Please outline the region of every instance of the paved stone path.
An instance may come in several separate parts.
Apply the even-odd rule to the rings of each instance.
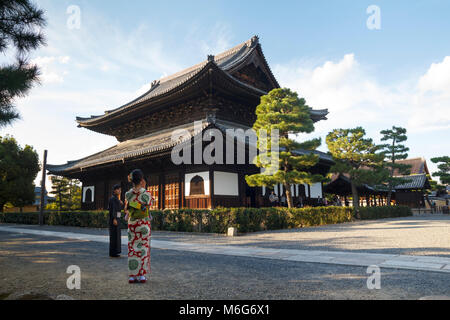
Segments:
[[[431,256],[415,256],[395,254],[362,253],[358,253],[343,251],[329,251],[317,250],[277,249],[249,246],[240,246],[222,245],[203,243],[190,243],[175,241],[152,240],[152,248],[221,255],[292,261],[340,265],[357,266],[366,266],[375,265],[382,268],[404,269],[437,272],[450,273],[450,258]],[[13,227],[1,225],[0,231],[6,232],[63,238],[77,240],[99,242],[105,243],[109,242],[108,236],[69,232],[59,232],[22,227]],[[123,243],[127,243],[127,237],[122,238]]]

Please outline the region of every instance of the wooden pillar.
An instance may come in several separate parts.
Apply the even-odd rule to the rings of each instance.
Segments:
[[[159,186],[160,190],[159,195],[159,206],[160,210],[164,210],[165,208],[165,176],[163,172],[161,175],[160,173],[160,179]]]
[[[214,209],[214,170],[211,168],[209,171],[210,189],[210,209]]]
[[[47,150],[44,151],[43,165],[42,172],[41,190],[40,199],[39,224],[41,227],[44,223],[44,213],[45,195],[45,191],[46,175],[47,155]]]
[[[185,194],[184,177],[185,177],[184,170],[179,172],[179,208],[184,208],[184,201],[185,197],[184,192]]]

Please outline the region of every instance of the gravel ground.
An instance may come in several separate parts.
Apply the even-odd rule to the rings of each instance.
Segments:
[[[154,231],[151,238],[157,240],[177,241],[193,243],[225,244],[230,245],[255,246],[259,247],[307,250],[325,250],[412,255],[437,256],[450,257],[450,215],[434,215],[432,216],[420,216],[372,221],[356,222],[318,227],[253,233],[231,238],[221,235],[199,234]],[[53,227],[45,226],[44,230],[87,233],[96,234],[107,234],[108,230],[62,227]],[[123,230],[123,235],[126,235],[126,230]],[[36,225],[30,228],[38,228]]]
[[[294,262],[203,254],[168,250],[152,249],[152,271],[151,280],[146,284],[128,285],[126,274],[126,258],[113,259],[108,257],[108,244],[48,237],[14,234],[1,232],[0,237],[0,299],[37,298],[55,297],[63,295],[79,299],[250,299],[418,299],[424,296],[450,295],[450,280],[448,274],[402,270],[382,269],[381,290],[368,290],[366,285],[367,277],[366,268],[321,264]],[[82,273],[81,290],[67,290],[66,285],[67,275],[66,268],[70,265],[79,265]]]

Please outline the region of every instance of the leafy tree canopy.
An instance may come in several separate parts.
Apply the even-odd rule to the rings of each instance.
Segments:
[[[268,170],[273,169],[273,163],[264,159],[278,159],[274,170],[269,174],[257,174],[245,177],[247,182],[250,186],[273,186],[279,183],[283,184],[286,191],[286,196],[289,206],[293,207],[292,198],[290,191],[291,185],[305,183],[309,184],[322,181],[325,177],[308,172],[308,168],[315,166],[320,159],[313,151],[322,144],[320,139],[305,140],[301,142],[291,139],[289,135],[307,134],[314,131],[314,125],[310,113],[310,109],[305,100],[289,89],[275,89],[261,98],[261,102],[256,109],[257,119],[253,127],[256,132],[267,131],[267,137],[258,133],[258,148],[260,152],[254,161],[255,165]],[[272,150],[275,145],[271,135],[275,129],[279,132],[279,150]]]
[[[337,173],[347,174],[351,180],[353,197],[353,206],[359,207],[359,196],[356,187],[363,184],[377,185],[387,178],[386,170],[383,170],[382,166],[384,154],[378,152],[381,147],[374,144],[372,139],[365,137],[366,133],[362,127],[358,127],[353,129],[335,129],[327,135],[326,140],[329,151],[333,157],[335,164],[329,171]]]
[[[439,171],[433,173],[434,178],[435,177],[439,177],[440,180],[442,184],[450,185],[450,157],[448,156],[444,156],[442,157],[438,157],[430,159],[433,163],[437,163]]]
[[[35,190],[34,181],[40,169],[38,153],[30,146],[20,147],[14,138],[8,136],[4,137],[0,137],[0,211],[2,211],[6,203],[10,203],[14,206],[18,207],[22,207],[33,203],[35,199]]]
[[[57,176],[51,176],[52,187],[51,194],[55,196],[55,201],[47,206],[47,209],[52,210],[66,211],[71,210],[79,210],[81,207],[81,189],[79,181]]]
[[[392,129],[384,130],[380,132],[383,136],[381,140],[383,141],[387,141],[388,143],[380,145],[381,152],[387,160],[384,164],[390,173],[385,182],[387,184],[387,188],[389,192],[387,201],[389,206],[391,201],[392,192],[395,187],[410,181],[409,179],[393,176],[396,171],[398,176],[403,175],[409,175],[411,166],[409,165],[398,163],[397,160],[403,160],[407,158],[409,149],[401,143],[407,140],[407,131],[405,128],[392,126]]]

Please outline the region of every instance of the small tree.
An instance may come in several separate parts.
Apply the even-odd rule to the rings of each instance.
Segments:
[[[450,185],[450,157],[448,156],[442,156],[444,157],[439,157],[433,158],[430,160],[434,163],[438,164],[438,168],[440,170],[434,173],[433,174],[434,177],[439,177],[441,183],[443,184]]]
[[[76,210],[80,208],[81,198],[81,189],[79,185],[79,181],[57,176],[51,176],[52,187],[52,191],[50,193],[55,196],[55,202],[47,206],[47,209],[63,211],[70,210]]]
[[[35,199],[35,190],[34,181],[40,169],[39,162],[39,158],[35,150],[30,146],[20,147],[15,139],[9,136],[2,138],[0,136],[0,212],[2,212],[6,203],[10,203],[14,206],[21,208],[26,205],[32,204]]]
[[[274,89],[269,94],[262,97],[260,105],[257,106],[256,111],[257,119],[253,127],[256,132],[263,131],[267,133],[267,138],[258,133],[258,147],[260,154],[255,158],[254,162],[256,166],[268,170],[273,165],[262,159],[262,157],[266,157],[278,159],[278,167],[269,174],[264,173],[246,176],[247,183],[251,186],[267,186],[272,187],[276,184],[281,183],[285,188],[288,207],[293,207],[293,203],[291,191],[291,186],[295,184],[312,183],[323,181],[323,176],[316,174],[312,174],[306,170],[311,167],[315,166],[319,160],[318,156],[312,152],[321,144],[320,139],[316,139],[300,142],[295,141],[289,138],[289,134],[310,133],[314,131],[314,125],[310,115],[309,107],[306,104],[305,99],[298,97],[297,93],[293,92],[289,89]],[[279,150],[271,150],[274,143],[272,139],[272,134],[273,130],[278,130],[279,134]],[[300,154],[298,150],[303,150],[307,153]]]
[[[394,177],[394,173],[397,169],[398,175],[408,175],[411,167],[410,165],[402,164],[395,162],[398,160],[402,160],[407,158],[409,149],[400,143],[408,140],[406,135],[407,129],[393,126],[391,129],[384,130],[380,132],[383,136],[381,141],[390,141],[389,143],[380,145],[382,152],[388,160],[385,164],[389,171],[389,176],[386,181],[388,189],[388,194],[387,203],[390,207],[393,188],[394,190],[396,186],[409,182],[407,179],[399,177]]]
[[[38,80],[39,71],[37,67],[27,63],[26,58],[26,54],[44,44],[44,38],[39,29],[45,25],[44,13],[28,0],[10,0],[6,1],[0,1],[0,53],[4,53],[11,46],[15,47],[16,51],[16,62],[10,65],[0,66],[0,127],[8,125],[14,120],[20,117],[13,103],[14,98],[24,96]]]
[[[331,172],[348,174],[351,182],[351,186],[353,202],[353,207],[359,207],[359,196],[357,187],[363,184],[369,184],[376,185],[386,178],[386,170],[382,169],[383,154],[378,153],[379,149],[370,138],[364,138],[366,132],[361,126],[353,129],[336,129],[329,133],[326,138],[327,146],[336,164],[330,170]]]

